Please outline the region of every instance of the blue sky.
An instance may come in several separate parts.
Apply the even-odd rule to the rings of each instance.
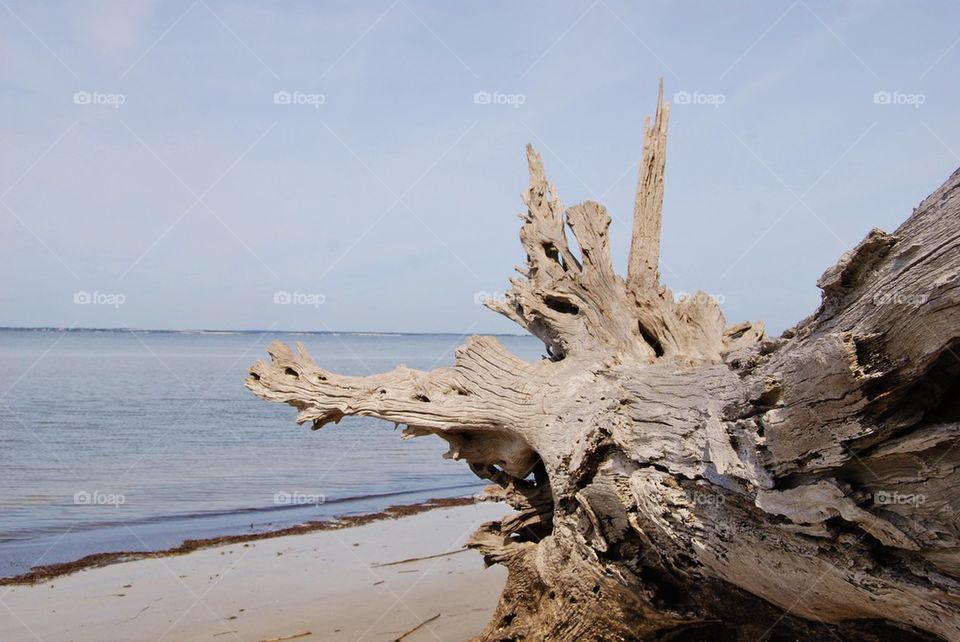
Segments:
[[[500,294],[523,257],[517,238],[528,141],[539,150],[565,204],[598,199],[611,210],[614,259],[623,269],[644,117],[655,108],[657,79],[662,76],[673,106],[668,154],[661,273],[674,292],[701,289],[721,298],[728,322],[762,318],[774,334],[809,314],[820,301],[815,279],[874,226],[892,230],[960,164],[959,4],[948,2],[546,2],[243,2],[197,1],[35,2],[0,1],[0,253],[0,325],[35,326],[489,332],[516,331],[515,326],[475,303],[479,293]],[[478,91],[496,96],[489,104],[476,104]]]

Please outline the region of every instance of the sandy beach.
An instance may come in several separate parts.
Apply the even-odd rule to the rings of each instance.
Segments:
[[[270,640],[462,640],[480,632],[494,610],[506,573],[501,567],[484,568],[478,552],[462,549],[464,542],[480,523],[501,517],[510,510],[502,505],[487,503],[436,509],[400,519],[386,519],[344,529],[292,535],[206,548],[186,554],[135,560],[86,570],[34,584],[0,587],[0,638],[6,642],[34,640],[54,641],[225,640],[259,641]]]

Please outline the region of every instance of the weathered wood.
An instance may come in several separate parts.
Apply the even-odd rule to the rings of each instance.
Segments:
[[[472,338],[457,351],[454,365],[425,373],[404,368],[372,377],[344,377],[320,369],[301,347],[298,356],[277,342],[269,348],[272,361],[255,363],[245,385],[265,400],[291,403],[314,428],[350,415],[372,416],[405,425],[404,436],[438,435],[450,444],[449,457],[465,460],[477,475],[494,483],[485,494],[517,508],[517,513],[483,527],[470,542],[491,563],[506,564],[510,574],[498,610],[480,640],[777,639],[960,640],[960,410],[960,175],[957,171],[892,235],[876,229],[819,279],[824,298],[818,311],[775,339],[767,338],[760,323],[727,324],[715,300],[701,293],[678,302],[657,276],[668,104],[662,105],[662,90],[656,118],[645,132],[627,280],[616,274],[610,257],[607,213],[591,201],[565,209],[546,177],[540,155],[527,147],[530,178],[520,236],[528,261],[504,300],[486,304],[544,340],[550,358],[530,364],[510,354],[493,338]],[[566,232],[574,234],[580,252],[572,252]]]
[[[627,282],[633,291],[649,290],[659,283],[659,248],[660,244],[666,155],[666,143],[669,115],[669,104],[663,104],[663,82],[661,78],[659,85],[657,110],[652,128],[648,117],[645,122],[642,154],[635,197],[632,240],[628,261]]]

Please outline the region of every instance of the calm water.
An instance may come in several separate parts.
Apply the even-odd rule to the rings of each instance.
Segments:
[[[264,348],[271,340],[302,341],[321,366],[340,373],[362,375],[388,370],[399,364],[424,369],[450,364],[463,338],[453,335],[402,336],[247,334],[200,334],[108,332],[0,331],[0,573],[0,577],[24,572],[33,566],[75,559],[91,552],[152,549],[176,545],[184,539],[275,528],[312,519],[379,510],[391,505],[474,492],[481,484],[461,463],[441,459],[446,443],[429,437],[402,442],[392,424],[365,418],[349,418],[316,432],[294,424],[295,409],[261,401],[242,387],[248,365],[266,356]],[[531,337],[500,337],[506,347],[525,359],[538,360],[543,345]]]

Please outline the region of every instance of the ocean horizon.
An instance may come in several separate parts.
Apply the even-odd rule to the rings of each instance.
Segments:
[[[471,332],[466,334],[459,332],[402,332],[367,330],[320,330],[258,329],[177,328],[172,329],[156,328],[119,327],[31,326],[0,326],[0,331],[25,332],[62,332],[124,333],[189,334],[271,334],[297,336],[304,335],[361,336],[455,336],[464,338],[476,335],[502,337],[530,337],[529,333],[522,332],[514,333],[499,332],[495,333]]]

